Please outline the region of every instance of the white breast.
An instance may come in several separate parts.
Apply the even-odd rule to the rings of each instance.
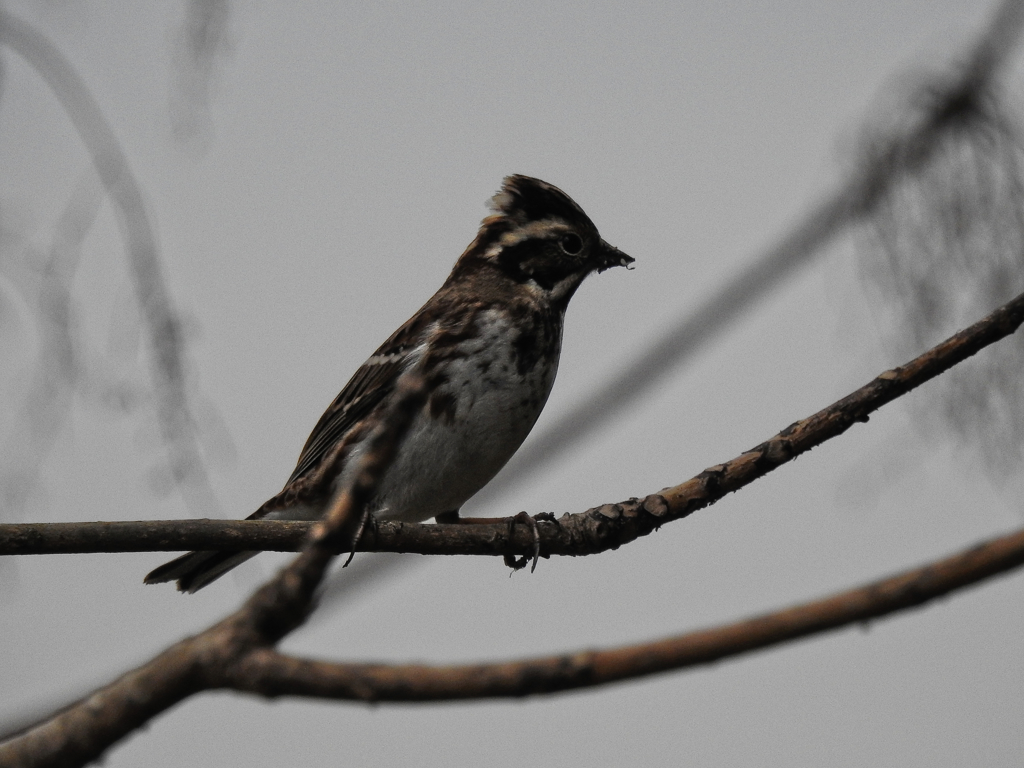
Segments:
[[[416,418],[394,462],[382,481],[376,514],[383,519],[421,521],[450,510],[457,510],[497,473],[520,446],[538,418],[550,392],[557,368],[558,353],[540,360],[532,369],[520,374],[514,345],[517,335],[504,314],[492,310],[481,313],[477,320],[480,335],[463,343],[464,355],[443,364],[447,380],[444,391],[455,397],[454,419],[433,418],[427,408]]]

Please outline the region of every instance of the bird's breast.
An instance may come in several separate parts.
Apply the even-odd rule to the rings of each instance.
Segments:
[[[553,385],[559,357],[561,337],[561,323],[525,322],[504,312],[489,310],[478,314],[472,333],[464,333],[445,350],[432,349],[424,361],[424,372],[431,392],[423,409],[412,425],[392,466],[385,475],[378,498],[379,516],[386,519],[424,520],[443,512],[457,509],[495,475],[522,444],[540,414]]]

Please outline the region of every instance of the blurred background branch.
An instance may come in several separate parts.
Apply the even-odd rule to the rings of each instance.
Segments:
[[[157,414],[167,452],[171,476],[193,512],[206,516],[214,514],[218,507],[201,454],[188,395],[188,371],[180,318],[175,311],[163,277],[159,251],[141,189],[115,134],[84,82],[67,59],[41,33],[0,6],[0,44],[19,54],[42,77],[57,98],[89,153],[104,188],[116,211],[137,298],[148,334]],[[49,295],[45,309],[51,317],[61,310],[53,305],[54,295]],[[50,406],[48,401],[33,403],[38,406]]]
[[[0,452],[0,490],[7,515],[17,515],[37,481],[40,470],[69,415],[75,390],[82,386],[83,362],[80,358],[81,339],[76,338],[77,326],[72,290],[72,284],[81,254],[81,246],[97,215],[102,196],[91,174],[80,182],[57,223],[49,253],[38,255],[41,266],[35,288],[36,298],[35,314],[39,318],[40,338],[38,357],[29,390],[28,400],[18,411],[18,416]]]
[[[551,463],[554,456],[563,453],[649,395],[667,377],[700,352],[715,344],[725,331],[812,262],[849,229],[878,214],[889,221],[891,229],[902,225],[903,205],[891,195],[911,184],[925,197],[957,187],[956,173],[947,169],[949,143],[987,147],[995,137],[1007,137],[1008,125],[999,111],[1001,76],[1005,73],[1019,44],[1024,18],[1024,2],[1007,0],[999,8],[960,68],[916,86],[917,110],[897,110],[904,124],[885,135],[872,135],[847,177],[777,243],[759,255],[716,292],[667,328],[639,354],[624,364],[593,393],[574,406],[525,445],[505,470],[476,496],[477,503],[489,503]],[[974,317],[984,314],[1022,289],[1006,287],[997,299],[972,307]],[[1008,183],[1021,183],[1016,162],[1000,167]],[[997,259],[1019,260],[1020,249],[992,248]],[[912,254],[892,250],[892,260],[898,263],[914,260]],[[965,323],[963,316],[958,323],[944,326],[943,334]],[[1024,237],[1024,230],[1017,226],[1017,237]],[[917,311],[908,306],[907,316]],[[955,290],[956,282],[944,284]]]
[[[173,135],[179,141],[202,152],[211,140],[213,131],[210,105],[211,91],[219,63],[232,50],[228,34],[232,3],[227,0],[187,0],[184,19],[176,35],[176,43],[173,53],[173,80],[170,99],[170,113]]]

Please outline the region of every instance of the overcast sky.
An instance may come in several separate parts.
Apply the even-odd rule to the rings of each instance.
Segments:
[[[588,212],[605,239],[636,258],[635,271],[614,270],[588,280],[569,307],[560,373],[538,431],[780,235],[840,179],[854,156],[864,118],[883,92],[904,91],[957,56],[988,16],[989,4],[933,0],[569,3],[233,3],[227,49],[217,58],[208,123],[186,140],[174,133],[175,34],[185,14],[181,3],[5,2],[5,7],[42,30],[77,67],[122,142],[156,225],[168,287],[188,322],[191,377],[221,515],[242,518],[279,490],[319,415],[366,356],[431,295],[476,231],[486,201],[509,172],[535,175],[564,189]],[[364,707],[207,694],[188,700],[112,751],[106,766],[453,765],[945,766],[1018,764],[1022,751],[1024,580],[1017,574],[914,612],[694,671],[546,699],[437,706]],[[1020,504],[991,486],[965,448],[921,437],[903,403],[738,494],[618,551],[591,558],[550,560],[511,578],[498,559],[419,559],[286,640],[286,651],[342,660],[457,662],[514,658],[652,639],[785,606],[924,562],[1021,524]],[[881,347],[850,244],[843,243],[586,445],[474,514],[572,511],[657,491],[738,454],[899,362]],[[141,580],[166,554],[29,557],[0,565],[0,718],[111,676],[227,613],[284,559],[265,554],[193,597]],[[0,112],[1,310],[0,427],[13,430],[40,340],[21,281],[31,249],[49,249],[55,223],[78,185],[90,183],[89,158],[49,90],[24,62],[5,50]],[[169,519],[195,514],[175,492],[160,494],[161,443],[150,408],[113,412],[95,394],[78,400],[18,518],[24,521]],[[80,339],[108,374],[148,382],[134,335],[138,320],[116,220],[105,202],[87,239],[73,287]]]

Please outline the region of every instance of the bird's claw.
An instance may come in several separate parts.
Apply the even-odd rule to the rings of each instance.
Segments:
[[[360,541],[367,527],[371,525],[376,533],[376,519],[369,511],[369,507],[365,505],[359,523],[352,538],[350,552],[342,566],[343,568],[347,568],[354,558],[356,548]]]
[[[531,574],[535,571],[540,555],[540,535],[537,520],[555,521],[554,515],[550,513],[541,513],[534,517],[530,516],[527,512],[523,511],[507,519],[510,537],[514,530],[516,523],[523,523],[529,527],[532,533],[533,542],[532,553],[518,558],[507,553],[504,557],[505,565],[515,571],[523,569],[532,560]]]

